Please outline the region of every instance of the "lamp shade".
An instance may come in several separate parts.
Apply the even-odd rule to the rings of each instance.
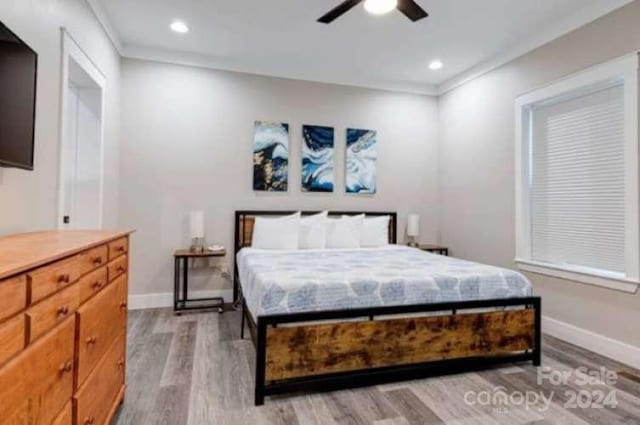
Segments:
[[[190,232],[191,238],[204,238],[204,211],[193,211],[190,215]]]
[[[409,214],[407,220],[407,235],[411,237],[417,237],[419,234],[419,230],[420,218],[418,214]]]

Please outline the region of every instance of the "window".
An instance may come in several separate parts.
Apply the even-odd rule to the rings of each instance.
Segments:
[[[635,293],[639,283],[640,239],[638,207],[638,54],[629,56],[595,67],[520,97],[516,101],[517,207],[517,263],[522,269]]]

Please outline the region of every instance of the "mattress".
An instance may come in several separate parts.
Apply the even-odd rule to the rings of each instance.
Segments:
[[[526,277],[515,271],[424,252],[418,249],[394,244],[379,248],[307,250],[263,250],[244,247],[237,255],[238,272],[243,293],[250,314],[254,318],[276,314],[432,303],[524,297],[532,295],[532,286]]]

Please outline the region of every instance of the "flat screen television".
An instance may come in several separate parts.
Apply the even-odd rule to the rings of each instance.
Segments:
[[[33,171],[34,161],[34,137],[37,61],[37,54],[0,21],[0,166],[21,168]]]

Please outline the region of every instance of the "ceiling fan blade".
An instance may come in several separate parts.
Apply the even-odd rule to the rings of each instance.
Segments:
[[[326,14],[319,18],[317,22],[328,24],[342,15],[363,1],[361,0],[347,0],[344,1]]]
[[[423,10],[414,0],[398,0],[397,9],[401,11],[405,15],[412,21],[414,22],[424,18],[428,16],[428,13]]]

